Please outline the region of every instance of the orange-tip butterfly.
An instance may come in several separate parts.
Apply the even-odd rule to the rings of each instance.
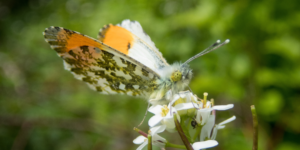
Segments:
[[[110,24],[103,27],[98,34],[98,39],[94,39],[80,33],[59,27],[52,27],[46,28],[43,34],[45,39],[64,61],[65,69],[71,71],[76,78],[85,82],[93,89],[104,94],[124,94],[132,96],[142,96],[148,98],[150,103],[155,104],[166,104],[172,97],[172,96],[187,87],[192,77],[192,71],[187,64],[194,59],[230,42],[227,40],[221,44],[219,40],[208,48],[191,58],[184,63],[176,63],[169,65],[150,38],[143,30],[138,21],[123,20],[122,23],[115,25]]]

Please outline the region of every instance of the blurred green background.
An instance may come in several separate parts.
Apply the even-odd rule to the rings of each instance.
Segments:
[[[228,38],[232,41],[229,44],[189,63],[194,72],[194,77],[190,85],[193,92],[201,97],[203,92],[209,92],[209,98],[215,98],[215,104],[235,104],[234,109],[222,112],[217,112],[217,123],[236,114],[237,119],[218,132],[217,139],[220,145],[211,149],[220,150],[232,150],[251,149],[252,141],[252,118],[249,105],[256,105],[259,121],[259,148],[271,150],[294,150],[299,149],[300,127],[300,69],[299,61],[300,57],[300,2],[295,0],[284,1],[278,0],[265,0],[261,1],[247,0],[240,1],[236,0],[225,1],[209,0],[143,0],[93,0],[89,1],[79,0],[64,1],[60,0],[9,0],[0,2],[0,149],[23,150],[52,150],[129,149],[135,149],[139,146],[133,144],[132,140],[139,135],[131,129],[140,123],[147,107],[147,102],[140,98],[117,95],[103,95],[91,90],[82,82],[73,78],[72,74],[64,70],[62,61],[44,40],[42,33],[48,26],[58,26],[77,31],[95,38],[100,28],[109,23],[117,24],[125,19],[138,20],[155,43],[169,63],[186,60],[210,45],[218,39],[224,40]],[[180,144],[178,134],[161,134],[172,142]],[[147,121],[139,128],[148,131]],[[148,114],[147,119],[152,115]]]

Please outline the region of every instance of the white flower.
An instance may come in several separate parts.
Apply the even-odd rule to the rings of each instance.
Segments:
[[[208,141],[197,142],[193,143],[192,146],[194,150],[198,150],[203,149],[210,148],[218,145],[218,142],[214,140],[206,140]]]
[[[150,129],[150,133],[152,137],[152,144],[161,148],[164,148],[165,146],[166,141],[167,143],[166,139],[157,134],[162,132],[166,129],[166,125],[159,125],[161,126],[157,126]],[[136,149],[139,150],[140,150],[148,144],[148,138],[147,138],[143,136],[138,136],[137,138],[133,140],[133,143],[136,144],[142,144]]]
[[[207,138],[215,140],[214,139],[216,138],[217,132],[218,129],[222,129],[226,126],[224,125],[236,119],[236,117],[234,116],[218,124],[214,125],[215,123],[215,115],[210,115],[207,122],[206,123],[202,128],[201,131],[200,137],[200,141],[204,141],[206,137]]]
[[[179,95],[176,97],[174,97],[178,99],[174,99],[175,108],[178,112],[181,115],[188,114],[192,115],[192,113],[194,114],[196,109],[197,109],[196,113],[196,117],[195,119],[198,124],[203,125],[207,122],[210,115],[213,110],[218,110],[222,111],[223,110],[227,110],[233,108],[234,106],[233,104],[223,105],[218,105],[212,106],[212,104],[210,101],[206,101],[206,99],[204,102],[200,101],[197,101],[196,97],[190,93],[186,93],[188,94],[182,94],[184,95],[183,99],[182,96],[180,99]],[[182,103],[182,100],[190,101],[188,103]],[[196,102],[198,103],[192,103],[191,101]],[[183,110],[186,110],[184,113]],[[205,106],[204,104],[205,102]]]
[[[148,124],[150,127],[154,127],[156,125],[160,123],[164,125],[166,125],[166,129],[171,132],[175,131],[176,126],[175,125],[173,117],[173,113],[175,113],[176,114],[179,121],[180,123],[180,118],[178,114],[177,115],[177,110],[173,107],[167,107],[167,105],[161,106],[163,105],[158,105],[154,106],[151,106],[148,111],[156,115],[150,118]],[[172,114],[171,112],[172,110]]]
[[[195,119],[198,124],[203,125],[207,122],[210,115],[213,110],[227,110],[233,108],[234,106],[233,104],[223,105],[218,105],[212,106],[212,102],[206,100],[208,95],[207,93],[204,93],[204,99],[199,101],[198,101],[196,96],[194,95],[189,91],[183,91],[175,95],[173,100],[171,101],[169,105],[174,105],[172,104],[176,105],[174,106],[177,111],[179,115],[183,115],[194,116],[196,109],[196,117]]]
[[[217,130],[225,128],[225,124],[226,124],[235,120],[236,118],[237,117],[233,116],[232,117],[218,124],[217,123],[213,129],[213,130],[212,134],[211,139],[216,139],[217,131]]]
[[[185,115],[192,117],[194,116],[196,110],[197,104],[196,104],[198,101],[196,96],[194,95],[189,91],[182,91],[175,95],[174,98],[169,105],[173,105],[176,109],[178,112],[178,113],[180,116]]]
[[[234,106],[233,104],[223,105],[218,105],[211,107],[211,103],[212,102],[208,101],[207,100],[206,105],[204,105],[201,103],[198,105],[199,109],[197,111],[196,117],[196,121],[198,124],[203,125],[207,122],[210,115],[213,110],[227,110],[233,108]]]
[[[180,103],[188,103],[194,101],[192,102],[197,102],[197,96],[195,95],[193,95],[193,93],[189,91],[181,91],[177,94],[175,94],[173,99],[170,103],[171,105],[175,104],[176,105]]]

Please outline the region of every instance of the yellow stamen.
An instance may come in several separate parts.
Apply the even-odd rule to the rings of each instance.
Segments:
[[[211,99],[211,105],[213,108],[214,104],[214,99]]]
[[[161,113],[162,117],[165,117],[169,111],[169,107],[168,109],[167,105],[164,105],[162,109],[161,107]]]
[[[206,92],[204,92],[203,96],[204,94],[204,98],[203,107],[206,108],[206,105],[208,93]]]

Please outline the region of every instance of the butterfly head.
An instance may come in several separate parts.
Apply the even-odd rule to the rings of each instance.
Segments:
[[[158,88],[150,95],[150,99],[149,102],[154,105],[161,104],[167,104],[172,99],[172,95],[178,93],[178,92],[183,90],[188,86],[190,81],[192,77],[192,71],[187,64],[183,65],[179,63],[175,63],[167,67],[161,69],[159,73],[161,74],[161,78],[160,79]]]
[[[192,71],[187,64],[182,64],[176,63],[172,65],[173,69],[172,68],[172,72],[169,77],[169,82],[170,80],[172,84],[176,84],[177,86],[175,87],[179,87],[180,90],[185,87],[188,86],[189,83],[192,77]]]
[[[172,91],[177,92],[178,92],[188,86],[192,77],[192,71],[189,66],[188,63],[197,58],[214,50],[221,46],[222,46],[228,43],[229,41],[228,39],[221,43],[220,40],[218,40],[213,44],[209,47],[196,55],[192,57],[182,64],[176,63],[170,66],[171,70],[168,75],[168,81],[170,81],[165,83],[168,83],[166,84],[171,86]]]
[[[172,80],[170,81],[176,82],[181,80],[182,78],[182,72],[181,72],[178,70],[174,71],[171,75],[170,79]]]

